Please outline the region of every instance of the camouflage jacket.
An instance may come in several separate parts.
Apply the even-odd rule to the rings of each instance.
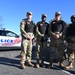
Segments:
[[[25,24],[26,24],[25,20],[21,20],[23,21],[20,23],[20,30],[22,38],[26,38],[27,39],[31,36],[34,37],[34,34],[32,33],[27,33],[25,30]],[[32,35],[30,35],[30,34],[31,34]]]

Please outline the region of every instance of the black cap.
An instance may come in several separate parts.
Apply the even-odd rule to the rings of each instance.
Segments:
[[[74,18],[75,18],[75,15],[73,15],[72,14],[71,19]]]
[[[71,22],[73,22],[73,18],[75,18],[75,15],[72,15],[70,19],[71,19]]]
[[[42,17],[47,17],[47,15],[46,14],[42,14]]]

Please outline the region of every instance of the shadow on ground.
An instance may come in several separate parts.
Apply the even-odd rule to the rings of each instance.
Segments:
[[[19,65],[20,60],[13,59],[4,57],[0,57],[0,64],[5,65],[12,66],[16,66],[14,67],[20,68],[20,63]]]

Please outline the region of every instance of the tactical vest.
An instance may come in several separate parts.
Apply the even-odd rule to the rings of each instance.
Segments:
[[[64,27],[63,23],[64,25],[63,21],[59,20],[61,21],[52,21],[51,24],[51,31],[54,32],[62,32],[64,28]]]
[[[33,33],[34,31],[34,27],[35,25],[32,20],[31,22],[25,19],[25,23],[26,22],[24,30],[27,32],[29,32]]]
[[[67,32],[66,36],[75,36],[75,24],[70,24],[68,28],[67,27]]]
[[[38,24],[38,29],[41,34],[45,34],[46,33],[47,25],[48,25],[45,21],[44,23],[42,22],[38,22],[37,26]]]

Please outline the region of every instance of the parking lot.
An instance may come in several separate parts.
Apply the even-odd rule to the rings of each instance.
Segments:
[[[13,51],[0,51],[0,75],[75,75],[75,62],[74,64],[74,68],[69,70],[65,70],[60,68],[58,65],[58,63],[54,63],[54,68],[53,69],[49,69],[48,66],[49,62],[47,60],[49,59],[47,59],[49,56],[48,57],[49,53],[50,52],[46,51],[47,52],[45,64],[46,64],[46,68],[41,68],[43,67],[39,68],[40,69],[33,67],[35,68],[30,67],[27,65],[26,64],[26,69],[24,69],[24,70],[20,68],[20,62],[19,64],[20,60],[20,55],[19,57],[20,53],[20,50],[13,50],[15,51],[11,50]],[[32,62],[33,63],[35,64],[36,63],[35,58],[35,50],[33,50],[33,54],[32,57],[33,55]],[[66,61],[64,61],[65,66],[68,62]]]

